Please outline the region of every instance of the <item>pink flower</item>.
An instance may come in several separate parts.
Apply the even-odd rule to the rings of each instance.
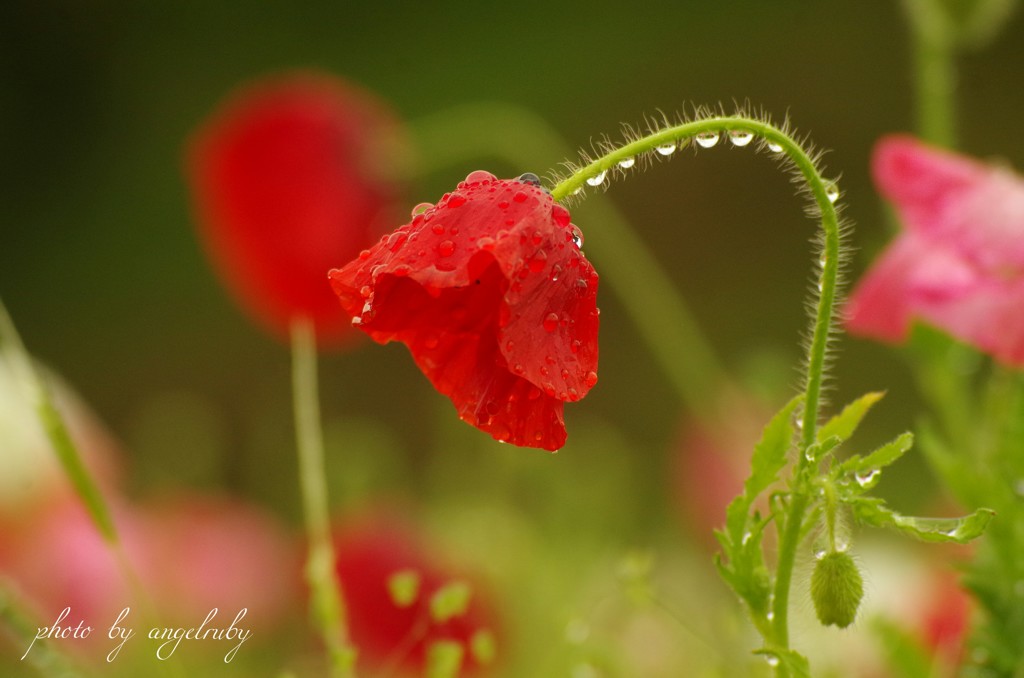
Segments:
[[[929,147],[909,137],[889,137],[877,145],[872,172],[880,192],[894,203],[905,228],[861,281],[848,301],[847,326],[852,333],[892,342],[904,341],[914,320],[926,322],[1010,365],[1024,366],[1024,179],[1004,168],[991,166]]]

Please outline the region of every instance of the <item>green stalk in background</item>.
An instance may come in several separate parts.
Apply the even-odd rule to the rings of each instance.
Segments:
[[[313,620],[329,653],[329,665],[332,678],[354,678],[356,653],[349,639],[344,601],[335,571],[335,556],[330,533],[330,519],[318,394],[316,345],[312,326],[307,319],[297,319],[292,322],[293,382],[294,413],[299,464],[299,476],[307,535],[309,542],[305,575],[311,590]]]

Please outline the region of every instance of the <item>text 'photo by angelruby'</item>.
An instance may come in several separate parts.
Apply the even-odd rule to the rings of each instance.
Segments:
[[[1024,675],[1024,144],[1019,112],[1024,109],[1024,12],[1015,0],[937,0],[624,4],[337,3],[115,3],[12,0],[0,15],[0,463],[0,676],[7,678],[1019,678]]]

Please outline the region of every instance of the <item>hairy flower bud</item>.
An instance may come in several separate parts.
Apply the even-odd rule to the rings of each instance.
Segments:
[[[817,561],[811,580],[811,593],[817,617],[824,626],[834,625],[844,629],[853,622],[863,596],[863,579],[853,559],[845,552],[833,551],[826,554]]]

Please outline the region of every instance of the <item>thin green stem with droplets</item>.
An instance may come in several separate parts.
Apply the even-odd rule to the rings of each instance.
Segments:
[[[758,135],[771,151],[785,154],[803,178],[821,218],[822,238],[822,271],[810,345],[808,350],[804,388],[804,410],[798,415],[801,432],[790,488],[790,499],[785,517],[778,516],[780,538],[773,595],[771,625],[764,640],[771,648],[789,651],[788,607],[795,558],[804,530],[804,518],[810,502],[810,463],[805,452],[816,441],[824,370],[832,331],[837,294],[841,236],[838,218],[833,202],[837,196],[835,186],[821,176],[814,161],[801,145],[783,130],[762,120],[738,115],[710,117],[664,128],[611,151],[577,169],[552,189],[554,200],[564,200],[582,190],[589,181],[598,185],[624,161],[629,161],[661,147],[680,147],[703,135],[728,136],[733,133],[748,142],[747,135]],[[780,676],[789,675],[785,663],[779,663],[776,670]]]
[[[306,318],[293,320],[291,331],[293,358],[293,393],[300,482],[308,544],[308,551],[305,574],[311,593],[313,618],[329,655],[329,666],[332,678],[354,678],[356,654],[348,635],[345,605],[335,570],[335,554],[330,533],[330,522],[318,394],[316,348],[312,325]]]

